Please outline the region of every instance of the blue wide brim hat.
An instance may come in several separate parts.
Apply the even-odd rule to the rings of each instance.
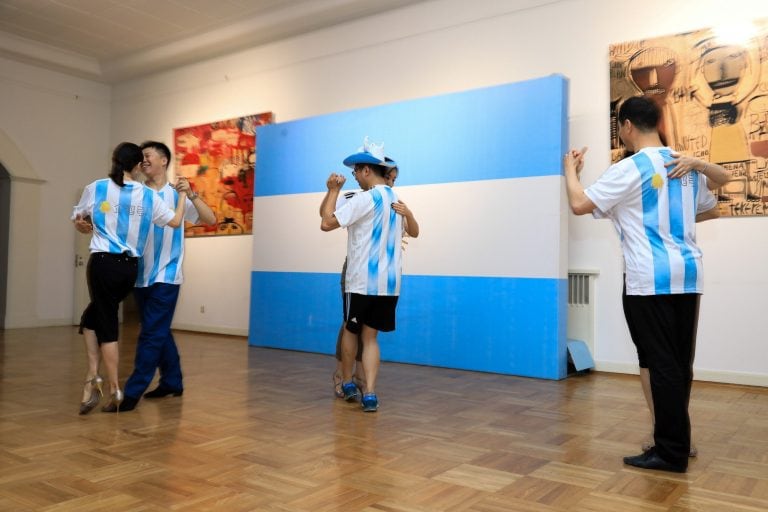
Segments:
[[[356,165],[365,164],[378,165],[389,168],[397,166],[394,161],[384,156],[383,147],[383,143],[377,144],[370,141],[368,137],[365,137],[363,147],[359,148],[357,152],[347,157],[343,161],[343,165],[353,168]]]

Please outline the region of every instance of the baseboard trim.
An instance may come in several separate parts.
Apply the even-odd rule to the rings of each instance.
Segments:
[[[204,325],[180,323],[174,323],[171,327],[175,330],[181,330],[206,333],[228,335],[248,337],[248,329],[232,328],[217,326]]]
[[[759,374],[743,372],[739,372],[715,370],[699,369],[694,366],[694,380],[701,381],[743,385],[762,387],[768,387],[768,374]],[[637,375],[639,371],[636,364],[631,364],[600,361],[595,361],[595,370],[612,373],[620,373]]]
[[[28,317],[23,318],[6,316],[4,328],[7,329],[30,328],[51,327],[68,326],[73,324],[72,317],[62,318],[44,319]]]

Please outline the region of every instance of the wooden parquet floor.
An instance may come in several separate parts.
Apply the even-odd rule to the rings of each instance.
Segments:
[[[0,330],[0,511],[217,511],[320,512],[324,511],[407,512],[457,511],[586,512],[755,512],[768,510],[768,389],[695,382],[691,406],[699,454],[686,474],[647,472],[622,466],[621,456],[638,453],[649,421],[636,377],[606,374],[579,376],[556,382],[443,369],[384,363],[378,390],[383,404],[378,414],[363,414],[359,407],[331,397],[331,356],[247,347],[243,338],[177,332],[187,385],[184,397],[141,401],[136,410],[115,415],[95,411],[86,417],[77,414],[85,365],[82,343],[74,327]],[[128,377],[133,358],[135,327],[127,326],[122,347],[121,383]]]

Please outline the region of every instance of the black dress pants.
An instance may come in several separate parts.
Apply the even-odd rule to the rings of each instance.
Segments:
[[[699,294],[675,294],[644,296],[623,295],[623,301],[626,320],[641,361],[649,370],[654,407],[655,424],[654,440],[658,454],[666,461],[687,468],[690,446],[690,420],[688,412],[698,319]]]

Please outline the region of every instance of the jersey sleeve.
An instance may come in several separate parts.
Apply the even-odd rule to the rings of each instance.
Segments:
[[[601,218],[606,216],[615,206],[623,201],[632,190],[640,184],[640,175],[632,169],[625,165],[615,164],[608,169],[596,182],[585,190],[585,194],[595,205],[600,211]]]
[[[77,215],[83,217],[91,215],[91,210],[94,198],[94,188],[93,184],[89,184],[83,191],[79,203],[73,208],[73,212],[70,220],[74,221]]]
[[[192,201],[187,196],[185,199],[185,207],[184,220],[191,223],[196,224],[200,221],[199,214]]]
[[[361,193],[355,195],[342,206],[333,213],[339,223],[340,226],[345,228],[357,221],[373,208],[373,204],[369,193]]]
[[[717,200],[712,192],[708,189],[707,179],[703,174],[699,173],[699,180],[697,202],[696,212],[697,214],[711,210],[717,206]]]
[[[610,212],[605,212],[599,208],[595,208],[592,212],[592,214],[593,218],[598,219],[606,219],[611,218],[611,216]]]
[[[353,197],[360,191],[348,191],[341,194],[337,197],[335,211],[339,209],[344,205]]]
[[[152,214],[152,223],[161,226],[165,226],[174,218],[175,214],[174,210],[171,210],[162,199],[157,192],[151,191],[153,195]]]

